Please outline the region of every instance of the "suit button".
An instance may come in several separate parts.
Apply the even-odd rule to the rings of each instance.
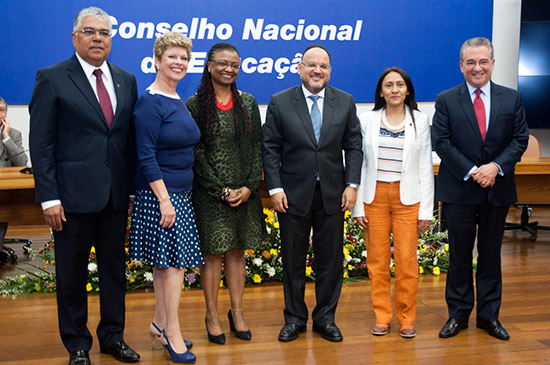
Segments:
[[[112,166],[111,165],[110,162],[107,162],[106,165],[108,167]]]

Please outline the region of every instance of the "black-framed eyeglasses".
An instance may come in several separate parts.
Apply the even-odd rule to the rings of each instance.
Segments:
[[[229,63],[226,61],[221,61],[209,60],[210,63],[214,64],[223,69],[229,67],[234,70],[237,70],[241,68],[241,65],[237,63]]]
[[[84,28],[86,29],[75,31],[73,32],[76,33],[80,33],[84,35],[86,37],[91,37],[97,34],[101,38],[107,38],[111,37],[111,32],[105,29],[98,30],[91,28]]]

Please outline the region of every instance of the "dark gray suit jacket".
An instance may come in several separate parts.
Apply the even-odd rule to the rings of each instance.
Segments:
[[[316,173],[319,172],[324,208],[327,214],[334,214],[341,211],[342,194],[347,184],[351,183],[360,184],[362,153],[361,133],[353,96],[333,87],[327,86],[324,101],[322,126],[319,144],[316,142],[310,115],[301,84],[273,95],[268,106],[266,121],[264,128],[264,148],[263,155],[264,173],[267,189],[283,188],[287,197],[289,206],[288,213],[303,216],[307,214],[311,206],[316,183]],[[342,152],[345,151],[345,168]]]
[[[436,200],[453,204],[476,205],[487,199],[489,204],[496,206],[504,206],[514,203],[517,199],[514,173],[515,165],[520,159],[527,146],[529,135],[520,94],[515,90],[491,83],[491,104],[489,126],[485,140],[482,139],[472,102],[465,82],[437,95],[435,107],[436,111],[433,118],[432,135],[433,147],[440,157],[441,162],[436,183]],[[474,165],[479,166],[495,161],[502,168],[504,176],[497,175],[497,180],[492,188],[484,189],[471,178],[464,182],[464,177]]]
[[[115,210],[126,209],[134,181],[136,163],[135,142],[135,133],[132,116],[133,108],[137,99],[137,89],[135,76],[108,62],[117,96],[117,106],[112,127],[108,127],[96,96],[77,59],[74,55],[69,59],[38,71],[36,77],[36,82],[29,108],[30,112],[30,151],[35,179],[36,203],[60,199],[65,211],[71,213],[90,213],[102,211],[111,195]]]
[[[10,139],[5,143],[0,143],[0,167],[23,166],[27,164],[28,159],[22,144],[22,137],[21,132],[13,128],[10,128]]]

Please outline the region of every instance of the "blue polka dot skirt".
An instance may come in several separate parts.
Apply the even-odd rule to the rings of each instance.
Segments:
[[[131,252],[131,259],[143,261],[155,267],[164,268],[170,267],[181,268],[202,266],[203,262],[198,234],[195,222],[195,216],[191,200],[191,191],[185,191],[177,193],[169,193],[171,202],[175,210],[176,218],[174,225],[169,229],[164,229],[159,225],[161,217],[158,199],[151,190],[139,190],[136,195],[133,210],[129,243]]]

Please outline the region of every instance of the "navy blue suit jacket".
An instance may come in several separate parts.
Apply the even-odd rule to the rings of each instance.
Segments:
[[[134,181],[136,163],[135,150],[135,132],[132,117],[132,111],[137,99],[137,89],[135,76],[108,62],[116,92],[117,106],[112,126],[108,127],[96,96],[77,58],[75,54],[69,59],[37,71],[35,87],[29,107],[30,113],[30,151],[35,180],[36,202],[60,199],[65,211],[71,213],[90,213],[102,211],[111,196],[115,210],[127,209],[129,197]]]
[[[465,82],[437,95],[435,107],[436,111],[433,118],[432,133],[433,148],[441,158],[441,162],[436,183],[436,200],[454,204],[475,205],[486,201],[493,206],[505,206],[517,201],[514,173],[515,165],[520,159],[528,144],[529,134],[520,94],[515,90],[491,83],[491,104],[489,124],[485,140],[482,139],[472,102]],[[493,187],[484,189],[470,177],[467,181],[463,179],[474,165],[479,166],[495,161],[502,169],[504,176],[497,175],[497,179]]]

